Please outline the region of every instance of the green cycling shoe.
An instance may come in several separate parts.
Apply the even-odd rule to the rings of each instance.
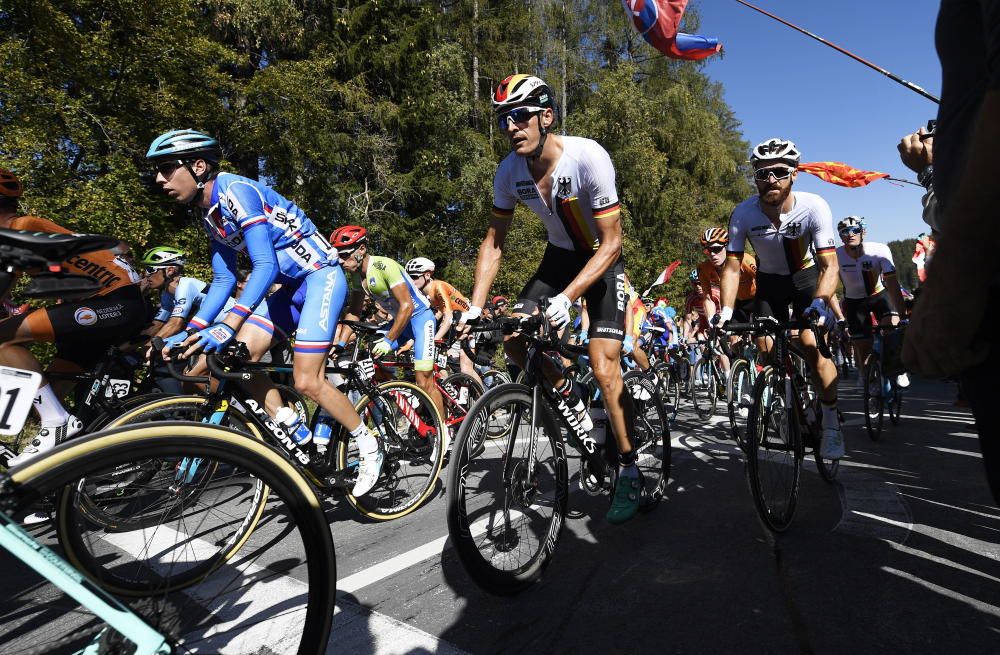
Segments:
[[[641,477],[623,476],[619,475],[615,488],[612,504],[606,515],[606,520],[610,523],[616,525],[625,523],[632,519],[638,511],[641,496],[642,482]]]

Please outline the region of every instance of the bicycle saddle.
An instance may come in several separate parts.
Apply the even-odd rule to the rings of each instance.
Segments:
[[[341,320],[340,322],[350,327],[356,332],[364,334],[373,334],[379,331],[382,327],[378,325],[359,321],[349,320]]]
[[[5,229],[0,228],[0,246],[7,246],[27,250],[51,262],[60,262],[75,254],[97,250],[112,248],[118,244],[118,239],[96,234],[64,234]]]

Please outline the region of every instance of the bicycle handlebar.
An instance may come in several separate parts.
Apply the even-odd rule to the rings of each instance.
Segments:
[[[189,376],[184,374],[176,369],[176,359],[163,359],[161,355],[163,349],[165,345],[164,339],[160,337],[155,337],[150,341],[153,349],[152,356],[160,356],[162,361],[166,364],[168,371],[172,377],[180,381],[196,384],[208,384],[211,379],[207,376]],[[181,346],[178,344],[171,348],[171,353],[182,350]]]
[[[787,330],[799,330],[808,329],[814,333],[818,351],[825,359],[832,359],[832,355],[826,342],[824,331],[817,323],[815,319],[794,319],[784,323],[771,318],[757,319],[747,323],[726,323],[723,329],[729,333],[743,333],[750,332],[761,336],[776,333]]]

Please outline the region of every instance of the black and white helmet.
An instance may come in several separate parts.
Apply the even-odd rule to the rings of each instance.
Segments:
[[[417,257],[407,261],[405,268],[406,272],[411,276],[418,276],[426,272],[431,272],[432,274],[435,270],[435,265],[433,261],[427,258],[421,257]]]
[[[775,138],[771,138],[760,143],[753,148],[750,160],[755,166],[759,163],[781,162],[796,166],[800,163],[800,154],[795,145],[792,141]]]

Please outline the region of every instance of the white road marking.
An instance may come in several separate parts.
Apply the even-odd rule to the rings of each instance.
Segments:
[[[981,612],[1000,618],[1000,611],[997,607],[922,579],[915,576],[909,573],[889,567],[883,566],[881,570],[904,579],[908,580],[944,596],[964,603]]]

